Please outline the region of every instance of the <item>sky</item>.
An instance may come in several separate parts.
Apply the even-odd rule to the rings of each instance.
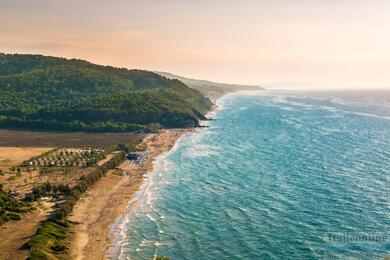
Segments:
[[[100,64],[157,71],[165,71],[189,77],[225,82],[249,84],[265,84],[274,82],[289,82],[313,87],[346,88],[390,88],[390,1],[386,0],[192,0],[66,0],[0,0],[0,53],[30,53],[84,59]]]

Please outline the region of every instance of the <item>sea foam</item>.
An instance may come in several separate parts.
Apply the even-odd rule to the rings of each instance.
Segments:
[[[390,110],[383,93],[377,94],[379,102],[375,104],[375,93],[366,94],[371,98],[358,100],[356,93],[324,92],[263,91],[254,93],[237,93],[228,95],[218,101],[219,109],[211,114],[216,120],[206,122],[209,127],[194,131],[182,137],[172,151],[157,160],[154,171],[149,177],[139,205],[124,221],[122,227],[123,241],[118,245],[121,253],[119,258],[150,259],[155,255],[166,255],[174,259],[330,259],[345,258],[350,254],[368,254],[367,259],[383,257],[389,253],[389,243],[336,243],[328,238],[335,234],[344,234],[353,237],[361,234],[376,236],[390,230],[390,208],[389,204],[390,184]]]

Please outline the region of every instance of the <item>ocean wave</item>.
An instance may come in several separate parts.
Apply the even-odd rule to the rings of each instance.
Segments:
[[[184,156],[189,157],[204,157],[209,156],[216,155],[218,154],[218,150],[216,146],[214,146],[203,144],[197,144],[197,142],[195,141],[191,141],[192,145],[185,150],[183,154]]]
[[[122,245],[124,254],[135,259],[150,259],[154,255],[162,253],[176,259],[221,259],[225,258],[254,259],[319,259],[327,243],[324,238],[328,232],[355,232],[363,230],[385,230],[389,227],[390,205],[388,200],[390,192],[390,152],[387,148],[390,140],[389,123],[381,115],[373,120],[360,112],[372,114],[369,106],[361,106],[353,117],[340,104],[330,98],[317,99],[309,94],[286,94],[269,92],[250,96],[242,93],[224,98],[216,116],[221,119],[208,122],[210,127],[192,132],[181,139],[180,144],[173,152],[157,161],[155,171],[150,180],[141,207],[137,208],[127,224],[127,243]],[[147,246],[140,246],[143,239],[153,242]]]

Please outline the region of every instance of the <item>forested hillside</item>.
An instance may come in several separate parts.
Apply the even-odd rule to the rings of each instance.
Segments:
[[[196,90],[190,88],[180,81],[169,79],[151,72],[97,65],[81,60],[57,58],[38,55],[14,55],[0,54],[0,127],[13,128],[44,129],[75,131],[104,131],[117,132],[143,130],[149,131],[158,128],[192,127],[197,125],[199,119],[204,119],[203,114],[211,108],[211,102]]]

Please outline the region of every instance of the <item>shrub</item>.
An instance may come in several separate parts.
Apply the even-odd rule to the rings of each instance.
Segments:
[[[50,260],[50,256],[49,258],[48,254],[41,250],[36,248],[32,249],[34,250],[31,250],[29,257],[28,256],[27,260]]]
[[[20,220],[21,218],[19,214],[13,213],[7,213],[7,217],[11,220]]]
[[[58,252],[62,252],[67,250],[66,244],[65,246],[64,244],[57,241],[49,248],[53,251]]]
[[[25,203],[19,201],[15,198],[11,196],[8,192],[2,191],[0,188],[0,224],[4,223],[10,220],[20,220],[21,218],[19,214],[16,213],[20,213],[25,212],[31,209],[31,207]]]

